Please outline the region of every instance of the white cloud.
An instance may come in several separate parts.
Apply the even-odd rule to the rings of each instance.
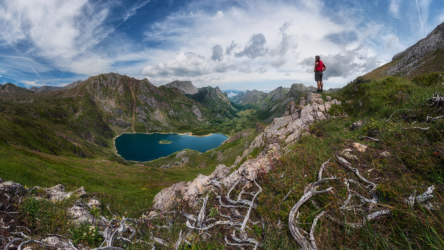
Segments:
[[[17,54],[22,57],[37,58],[50,62],[56,69],[87,75],[94,75],[115,70],[113,65],[117,62],[140,60],[141,56],[145,55],[145,50],[140,50],[135,53],[134,44],[124,37],[116,34],[109,40],[106,48],[100,46],[101,42],[114,32],[118,26],[111,26],[109,20],[122,20],[121,24],[136,14],[137,10],[145,6],[150,1],[144,1],[132,7],[120,17],[110,16],[111,8],[120,4],[115,1],[91,1],[86,0],[66,1],[51,0],[43,1],[11,0],[7,0],[0,2],[0,41],[4,41],[16,50]],[[20,43],[29,44],[25,52],[18,49]],[[124,73],[140,73],[141,67]],[[38,75],[42,73],[33,65]]]
[[[44,83],[38,83],[37,84],[38,80],[32,81],[22,80],[21,82],[27,86],[25,87],[31,87],[29,86],[35,87],[39,87],[47,85]]]
[[[227,94],[229,98],[236,96],[237,96],[238,93],[235,93],[231,92]]]
[[[305,1],[289,5],[287,1],[257,1],[238,1],[234,7],[226,8],[217,20],[214,13],[206,13],[200,10],[199,2],[194,2],[190,7],[169,15],[161,22],[154,23],[145,33],[147,41],[164,45],[161,49],[153,51],[149,55],[151,62],[145,66],[143,72],[155,84],[178,79],[191,80],[194,84],[233,85],[249,82],[259,81],[265,83],[254,88],[261,89],[273,89],[271,84],[282,85],[284,81],[290,84],[293,78],[306,83],[312,83],[313,75],[307,73],[300,61],[304,58],[312,57],[317,54],[335,55],[355,49],[363,44],[372,45],[362,52],[370,58],[379,56],[374,52],[380,45],[373,43],[382,41],[381,37],[386,29],[378,23],[361,20],[358,14],[351,15],[347,8],[341,16],[342,21],[326,18],[321,1]],[[189,52],[204,57],[198,60],[198,67],[193,66],[196,58],[177,58],[178,51],[183,55]],[[334,34],[347,34],[341,43],[333,42],[325,37]],[[213,49],[216,44],[225,49],[223,59],[219,61],[220,49],[215,55]],[[336,84],[345,84],[344,78],[332,77],[330,81]],[[354,72],[346,76],[346,81],[356,77]],[[220,2],[214,1],[215,9]],[[352,54],[357,57],[358,53]]]
[[[339,77],[346,78],[352,75],[357,76],[362,75],[378,67],[383,63],[375,56],[369,56],[361,47],[351,50],[347,50],[341,53],[334,55],[321,55],[321,59],[326,65],[327,69],[324,73],[324,79],[327,80],[331,77]],[[313,68],[315,60],[313,56],[312,58],[307,58],[302,61],[302,64],[306,66],[306,72],[313,74]]]
[[[391,2],[389,8],[389,13],[392,13],[396,18],[400,18],[399,13],[401,0],[391,0]]]
[[[148,66],[144,68],[142,74],[149,76],[159,76],[163,77],[174,76],[181,76],[194,77],[199,76],[210,73],[211,69],[209,65],[210,61],[204,57],[200,55],[190,52],[186,53],[181,53],[177,54],[175,58],[166,61],[158,64],[154,66]]]
[[[396,36],[392,36],[394,37],[390,38],[389,42],[387,43],[386,48],[390,50],[394,48],[395,46],[399,44],[399,38]]]
[[[143,7],[149,2],[150,2],[150,0],[146,0],[148,1],[145,1],[136,6],[132,7],[124,16],[123,18],[123,22],[124,22],[130,17],[134,15],[135,15],[137,10]]]
[[[224,16],[224,15],[223,11],[217,11],[216,15],[215,16],[216,19],[223,18]]]

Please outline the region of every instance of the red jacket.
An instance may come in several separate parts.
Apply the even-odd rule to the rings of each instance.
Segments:
[[[315,71],[323,71],[324,64],[323,63],[320,59],[319,62],[315,69],[317,70]]]

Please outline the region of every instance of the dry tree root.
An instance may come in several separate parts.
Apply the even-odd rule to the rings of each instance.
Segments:
[[[367,138],[377,142],[378,142],[382,141],[380,139],[372,138],[374,137],[364,136],[359,137],[362,138]]]
[[[412,127],[408,128],[402,128],[406,130],[409,129],[417,129],[421,130],[426,131],[430,129],[430,127],[425,128],[419,127]]]
[[[261,187],[254,179],[253,182],[257,188],[257,192],[246,192],[247,185],[245,185],[235,199],[231,198],[230,195],[239,184],[241,181],[241,177],[229,190],[226,195],[219,194],[218,192],[222,193],[223,189],[219,181],[215,180],[209,180],[207,184],[201,183],[205,186],[212,186],[211,192],[215,193],[216,197],[216,202],[219,202],[218,207],[223,208],[232,214],[224,215],[220,213],[220,217],[225,218],[225,220],[214,221],[214,218],[207,218],[206,212],[209,194],[207,194],[205,198],[200,198],[203,202],[199,212],[197,216],[183,212],[182,215],[187,219],[186,224],[188,228],[188,233],[192,233],[193,229],[199,232],[199,236],[205,234],[206,231],[218,225],[224,225],[224,228],[232,231],[232,234],[225,236],[225,243],[230,246],[244,247],[249,246],[256,250],[261,244],[256,239],[250,238],[245,230],[249,224],[254,225],[260,222],[252,222],[250,219],[251,212],[256,206],[255,202],[258,196],[262,191]],[[176,242],[176,250],[180,245],[180,243],[183,239],[186,243],[186,237],[181,234],[179,236],[178,242]],[[248,208],[246,215],[241,215],[237,209],[240,208]],[[225,197],[228,204],[222,203],[222,197]],[[244,198],[244,196],[253,196],[251,200]],[[235,235],[238,230],[239,231],[240,239]]]
[[[378,209],[379,200],[374,191],[376,190],[377,184],[370,181],[363,177],[357,168],[353,168],[351,164],[341,157],[336,156],[340,164],[353,172],[357,179],[352,179],[332,177],[326,178],[323,177],[323,171],[329,161],[325,162],[320,168],[318,176],[318,181],[309,184],[304,190],[304,194],[291,210],[289,216],[289,229],[296,242],[305,250],[318,250],[314,233],[318,220],[324,216],[332,221],[343,226],[349,226],[356,229],[363,227],[367,223],[377,218],[391,213],[391,209]],[[323,190],[317,191],[320,186],[332,181],[339,182],[343,182],[347,190],[347,197],[335,211],[323,208],[316,203],[312,198],[318,194],[335,193],[333,187],[329,187]],[[314,219],[309,232],[304,231],[299,225],[298,219],[299,215],[299,210],[303,204],[310,200],[315,208],[321,211]],[[412,207],[415,201],[421,203],[433,197],[434,186],[430,186],[427,191],[422,194],[417,196],[413,193],[406,202]],[[353,222],[349,222],[345,219],[347,211],[360,211],[362,215],[361,221]],[[365,195],[353,190],[350,184],[352,184],[367,192],[372,198],[365,197]],[[340,219],[333,216],[338,213],[342,215]],[[367,209],[360,208],[367,205]]]

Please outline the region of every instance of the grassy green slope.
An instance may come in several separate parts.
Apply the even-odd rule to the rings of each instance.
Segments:
[[[444,119],[426,123],[427,115],[435,117],[442,114],[443,110],[427,106],[425,101],[437,91],[442,91],[442,86],[436,84],[428,87],[420,86],[406,79],[389,77],[383,80],[374,81],[356,86],[349,85],[333,97],[343,100],[353,100],[348,104],[334,108],[330,111],[332,115],[346,113],[349,117],[320,122],[311,126],[311,132],[317,136],[304,137],[296,144],[290,147],[290,153],[283,157],[273,172],[262,180],[264,195],[260,197],[258,209],[261,217],[275,226],[277,220],[286,221],[290,210],[303,194],[304,187],[316,180],[320,166],[330,158],[331,162],[326,168],[329,176],[349,176],[348,172],[335,161],[335,155],[341,155],[341,151],[346,148],[354,149],[352,143],[357,142],[367,145],[369,149],[364,153],[353,150],[352,154],[356,155],[357,159],[351,162],[366,178],[379,184],[376,192],[380,199],[379,209],[392,208],[391,216],[381,218],[360,229],[341,226],[327,219],[321,219],[316,230],[317,245],[321,249],[444,249],[444,226],[441,222],[444,218],[443,205],[433,212],[416,204],[414,209],[408,208],[404,200],[417,189],[419,195],[432,185],[437,188],[432,201],[443,204],[444,174]],[[264,249],[288,249],[297,247],[286,226],[283,230],[272,231],[265,239]],[[331,195],[321,195],[314,198],[323,209],[336,209],[339,200],[344,200],[347,192],[336,193],[337,200]],[[318,211],[308,203],[300,211],[300,220],[302,228],[307,230]],[[359,120],[368,121],[363,127],[354,131],[349,130],[349,125]],[[377,137],[382,142],[374,142],[361,136]],[[295,191],[282,203],[283,198],[291,188]],[[359,220],[351,215],[347,215],[348,221]],[[390,157],[381,156],[381,152],[388,152]],[[425,131],[411,127],[430,128]],[[285,172],[285,178],[279,178]]]
[[[442,108],[427,105],[427,99],[443,87],[436,82],[428,85],[420,82],[413,83],[407,79],[390,77],[385,79],[355,85],[351,84],[331,96],[343,101],[343,106],[334,106],[330,111],[331,115],[348,114],[348,118],[339,118],[316,123],[310,127],[310,132],[316,136],[305,136],[298,143],[288,146],[285,154],[268,175],[260,175],[258,181],[264,190],[258,198],[258,206],[250,219],[263,221],[265,230],[260,227],[251,228],[261,239],[263,249],[294,249],[298,248],[288,229],[287,224],[289,211],[303,195],[304,187],[316,180],[319,167],[331,157],[331,163],[326,166],[326,175],[352,178],[351,173],[339,165],[335,158],[344,148],[351,148],[355,141],[369,146],[366,152],[351,151],[358,158],[351,163],[369,180],[378,183],[377,194],[381,201],[375,207],[392,209],[391,215],[374,221],[359,229],[340,226],[324,217],[320,219],[316,233],[317,246],[321,249],[444,249],[444,227],[442,223],[444,216],[443,206],[439,205],[437,210],[432,211],[417,205],[411,210],[403,200],[416,190],[421,193],[433,184],[436,188],[432,202],[443,204],[444,174],[444,119],[428,122],[426,117],[443,115]],[[59,156],[17,148],[6,144],[5,140],[0,140],[0,174],[3,179],[16,181],[29,186],[34,185],[49,186],[61,183],[71,190],[83,185],[88,192],[95,192],[103,204],[110,204],[115,213],[122,215],[126,212],[129,217],[135,217],[150,206],[154,195],[163,188],[183,180],[192,180],[199,173],[210,174],[218,163],[229,165],[234,161],[237,152],[242,152],[246,142],[251,141],[257,133],[253,130],[249,135],[203,154],[190,152],[190,164],[179,168],[163,169],[159,167],[176,159],[175,155],[144,164],[128,164],[120,163],[111,158],[82,159],[72,156]],[[322,208],[335,210],[340,205],[337,201],[346,199],[347,193],[345,188],[334,195],[328,194],[317,195],[315,199]],[[299,218],[302,227],[306,232],[319,211],[308,203],[301,208]],[[224,243],[213,239],[209,241],[197,240],[194,244],[204,249],[223,249]],[[180,220],[171,231],[165,230],[165,235],[157,235],[174,241],[184,222]],[[368,121],[363,127],[352,132],[348,126],[359,120]],[[226,234],[221,225],[208,231],[213,235]],[[347,219],[352,221],[362,219],[348,213]],[[377,142],[361,137],[370,136],[382,140]],[[282,201],[290,189],[294,189],[286,200]],[[382,156],[381,152],[389,152],[389,157]],[[213,196],[207,207],[213,207]],[[412,127],[430,128],[421,131]],[[206,168],[199,168],[201,163],[205,163]],[[101,213],[109,215],[104,208]]]

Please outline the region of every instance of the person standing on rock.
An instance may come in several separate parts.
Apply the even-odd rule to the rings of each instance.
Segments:
[[[318,90],[317,91],[318,93],[322,93],[323,91],[323,81],[322,83],[323,71],[325,71],[327,69],[324,63],[320,60],[320,56],[316,56],[315,59],[315,65],[314,69],[315,75],[315,81],[317,82],[317,86]]]

